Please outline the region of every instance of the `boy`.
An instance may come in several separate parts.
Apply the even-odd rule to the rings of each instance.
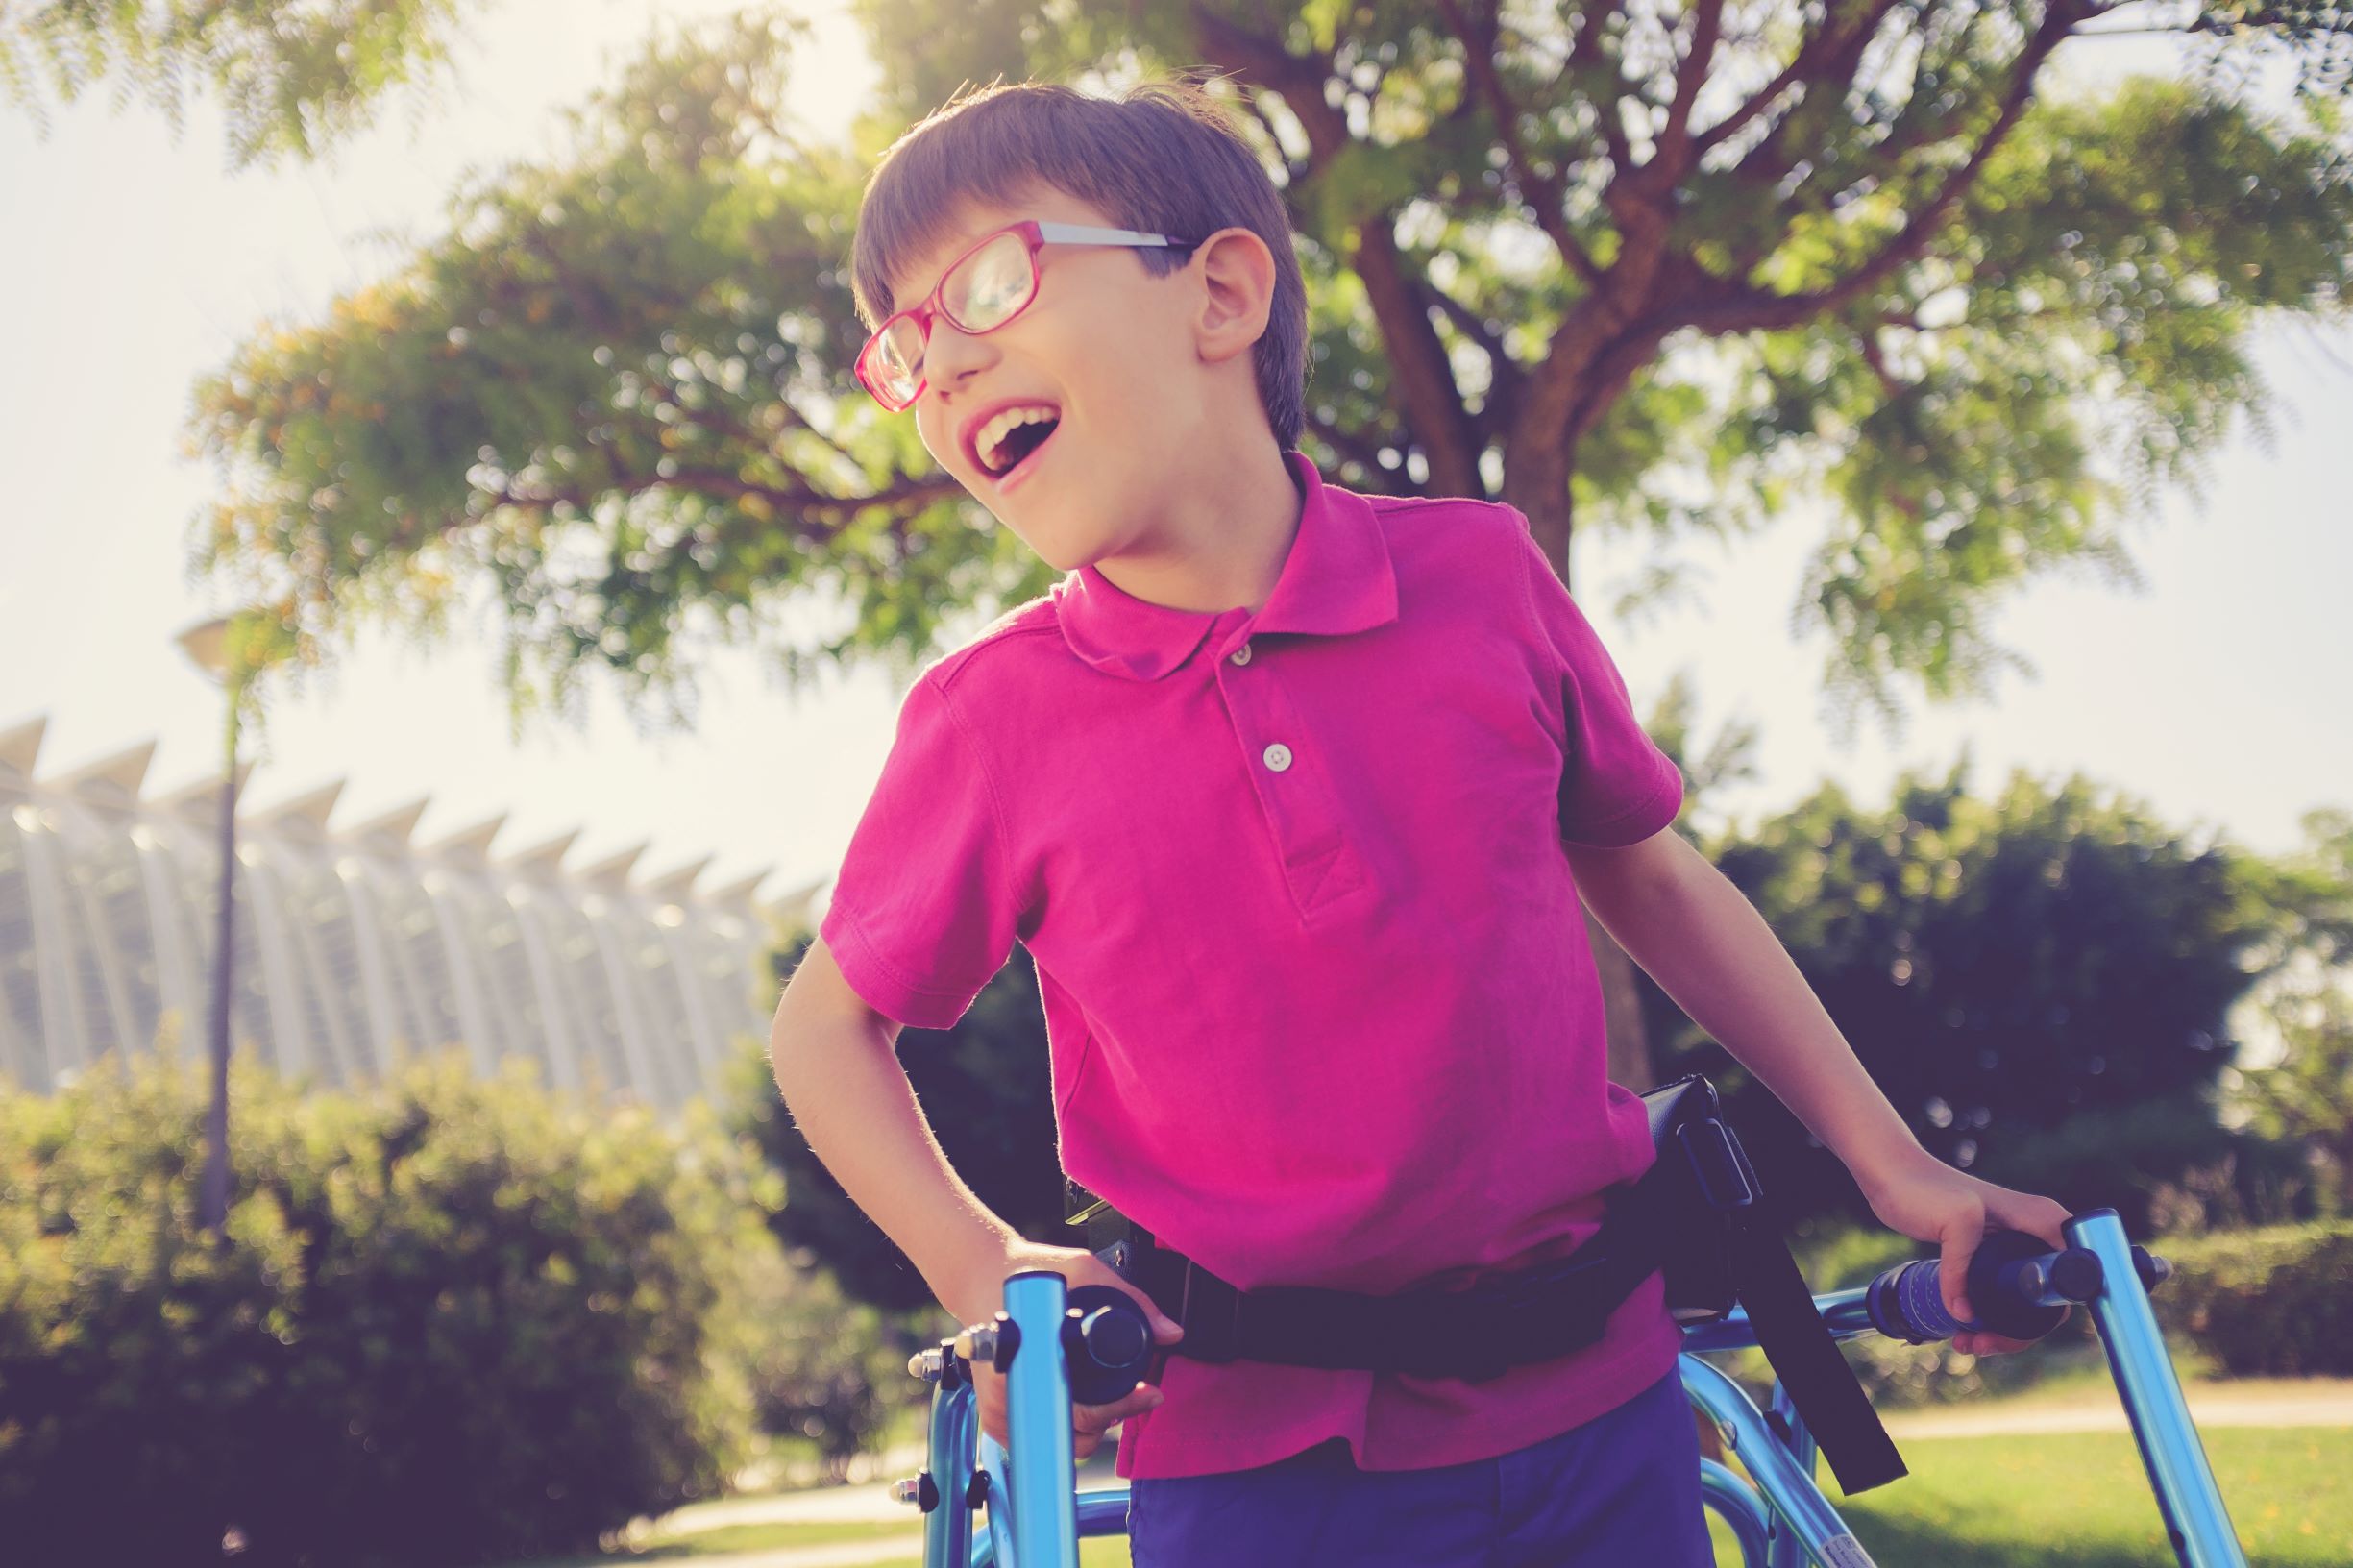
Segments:
[[[859,376],[965,487],[1066,578],[926,670],[903,701],[892,754],[845,858],[826,918],[778,1006],[772,1053],[780,1091],[821,1160],[912,1261],[960,1323],[988,1318],[1011,1271],[1041,1266],[1134,1295],[1171,1352],[1161,1384],[1075,1413],[1081,1457],[1116,1422],[1138,1565],[1709,1562],[1694,1424],[1675,1372],[1680,1338],[1654,1273],[1611,1313],[1599,1342],[1482,1381],[1187,1356],[1184,1326],[1085,1249],[1026,1242],[946,1167],[893,1055],[899,1027],[947,1028],[1022,942],[1034,960],[1045,1014],[1064,1169],[1158,1239],[1240,1289],[1294,1284],[1373,1295],[1466,1283],[1567,1255],[1600,1228],[1602,1191],[1655,1159],[1639,1100],[1605,1078],[1604,1013],[1578,901],[1846,1163],[1891,1228],[1942,1244],[1949,1306],[1984,1228],[2025,1229],[2059,1246],[2060,1205],[1982,1183],[1929,1157],[1871,1082],[1754,910],[1674,829],[1682,779],[1637,725],[1617,672],[1512,507],[1472,500],[1363,497],[1326,484],[1302,453],[1305,299],[1280,195],[1212,100],[1187,85],[1151,85],[1115,101],[1031,83],[951,103],[885,154],[864,195],[852,270],[870,341]],[[983,1429],[1005,1439],[1003,1380],[982,1373]],[[2017,1348],[1965,1330],[1962,1350]]]

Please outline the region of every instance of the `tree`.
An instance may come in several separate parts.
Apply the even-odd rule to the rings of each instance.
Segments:
[[[2261,1006],[2283,1049],[2270,1066],[2226,1072],[2229,1097],[2262,1133],[2305,1146],[2329,1185],[2332,1205],[2341,1213],[2353,1189],[2353,994],[2346,989],[2353,976],[2353,814],[2330,808],[2308,813],[2301,821],[2306,843],[2299,852],[2262,866],[2254,894],[2279,917],[2280,933],[2265,956],[2269,980],[2262,990]]]
[[[1941,782],[1904,775],[1885,808],[1859,807],[1833,784],[1750,830],[1731,825],[1704,845],[1719,867],[1763,913],[1873,1078],[1928,1150],[1954,1165],[2083,1205],[2135,1209],[2158,1180],[2229,1154],[2237,1144],[2219,1121],[2217,1079],[2237,1052],[2226,1016],[2277,956],[2284,915],[2259,894],[2273,872],[2258,858],[2219,841],[2202,844],[2076,777],[2051,787],[2018,773],[1992,797],[1966,793],[1966,757]],[[1835,1210],[1868,1221],[1868,1210],[1837,1160],[1647,979],[1651,1029],[1680,1071],[1704,1070],[1718,1085],[1762,1180],[1797,1215]]]
[[[2268,1136],[2299,1143],[2310,1150],[2314,1164],[2326,1171],[2332,1206],[2341,1213],[2353,1181],[2353,1001],[2338,984],[2271,999],[2268,1013],[2284,1042],[2283,1058],[2273,1066],[2243,1072],[2241,1090],[2256,1127]]]
[[[53,0],[46,4],[0,8],[0,91],[28,110],[45,130],[49,96],[69,102],[104,81],[113,82],[117,106],[135,89],[181,129],[187,98],[206,89],[218,95],[227,117],[232,166],[273,163],[285,155],[307,160],[362,126],[389,89],[406,83],[424,93],[448,59],[448,37],[454,26],[456,0],[336,0],[295,7],[270,0],[166,0],[160,4],[94,5]]]
[[[2239,409],[2262,424],[2265,395],[2241,347],[2259,314],[2343,316],[2353,182],[2316,85],[2301,130],[2201,86],[2140,79],[2101,102],[2042,102],[2033,87],[2053,48],[2115,7],[1851,4],[1744,22],[1704,2],[1677,22],[1605,1],[1529,19],[1479,3],[1131,8],[1105,0],[865,0],[888,99],[846,149],[810,142],[788,118],[789,34],[755,15],[666,36],[577,117],[570,161],[508,168],[458,193],[448,234],[313,324],[266,325],[196,391],[193,443],[221,465],[224,496],[195,530],[196,570],[256,582],[249,600],[293,596],[306,637],[363,616],[431,630],[459,588],[488,584],[504,609],[513,712],[563,706],[588,669],[691,719],[694,661],[712,642],[762,639],[795,683],[832,661],[882,659],[903,677],[933,651],[943,622],[1043,593],[1051,575],[929,462],[911,428],[857,395],[850,368],[863,334],[843,276],[857,196],[871,159],[908,121],[976,73],[1133,75],[1205,62],[1287,192],[1311,301],[1309,456],[1360,490],[1489,496],[1518,505],[1564,576],[1574,527],[1639,531],[1658,544],[1752,527],[1813,487],[1836,506],[1799,608],[1832,636],[1832,711],[1894,713],[1899,681],[1942,699],[1984,690],[2016,658],[1984,629],[2000,596],[2038,574],[2085,564],[2129,574],[2119,523],[2167,480],[2190,482]],[[2347,7],[2204,11],[2189,28],[2300,52],[2318,86]],[[1613,1076],[1648,1084],[1624,955],[1598,942],[1614,1002]],[[777,603],[816,589],[847,608],[838,630],[803,647],[763,625]],[[1703,502],[1670,484],[1679,467],[1704,476]],[[2096,452],[2128,465],[2123,482],[2096,470]],[[2093,429],[2098,400],[2125,417]]]

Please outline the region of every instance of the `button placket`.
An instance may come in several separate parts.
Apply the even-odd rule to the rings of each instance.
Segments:
[[[1285,880],[1303,917],[1311,917],[1327,903],[1367,885],[1362,867],[1341,825],[1339,798],[1322,765],[1293,747],[1314,745],[1271,668],[1267,674],[1225,685],[1229,716],[1244,748],[1270,733],[1287,738],[1263,742],[1252,762],[1253,785],[1282,861]]]

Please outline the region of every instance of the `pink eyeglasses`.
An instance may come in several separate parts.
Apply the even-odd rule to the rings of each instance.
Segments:
[[[1016,318],[1036,297],[1041,283],[1036,253],[1046,243],[1090,244],[1189,250],[1196,244],[1153,233],[1038,220],[1021,220],[985,236],[950,264],[928,299],[885,320],[863,347],[854,369],[861,383],[888,411],[901,411],[913,404],[924,389],[923,359],[934,313],[944,315],[960,331],[975,335],[995,330]]]

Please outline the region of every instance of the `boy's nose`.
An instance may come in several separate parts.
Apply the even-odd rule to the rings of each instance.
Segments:
[[[954,391],[960,378],[986,363],[990,351],[975,337],[966,334],[943,317],[934,317],[924,349],[920,369],[922,376],[935,387]]]

